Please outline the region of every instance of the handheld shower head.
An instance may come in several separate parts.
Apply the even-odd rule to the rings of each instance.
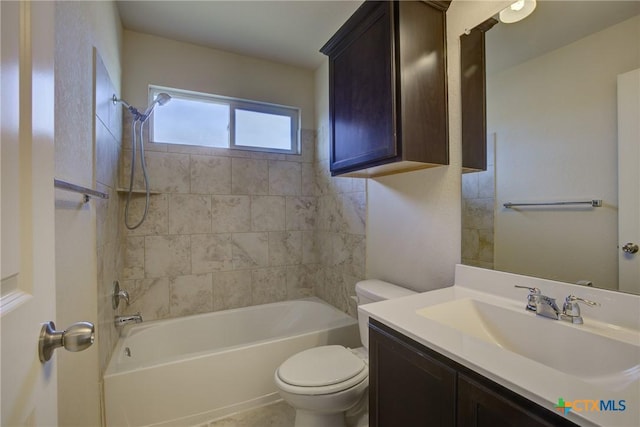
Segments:
[[[136,108],[132,106],[122,99],[117,98],[117,96],[113,93],[112,100],[114,104],[120,103],[124,105],[134,116],[136,120],[146,121],[152,112],[156,105],[164,105],[171,100],[171,96],[166,93],[159,93],[153,101],[147,108],[144,113],[140,113]]]
[[[151,114],[156,105],[164,105],[170,101],[171,100],[171,96],[166,93],[159,93],[154,100],[147,108],[143,114],[146,118]]]

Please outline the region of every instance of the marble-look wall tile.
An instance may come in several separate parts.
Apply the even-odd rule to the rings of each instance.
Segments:
[[[322,267],[318,264],[309,264],[305,265],[300,265],[288,266],[286,272],[287,298],[290,299],[302,298],[312,296],[314,288],[322,279]]]
[[[285,197],[277,196],[251,196],[251,222],[253,231],[285,231],[285,205],[286,207]]]
[[[233,308],[312,295],[316,286],[324,287],[323,247],[327,258],[333,258],[332,235],[347,228],[339,193],[354,199],[355,179],[334,180],[326,171],[319,174],[314,159],[315,131],[302,130],[301,155],[290,155],[165,144],[145,144],[149,149],[146,156],[152,187],[162,194],[152,195],[148,217],[138,230],[126,230],[122,251],[126,253],[121,280],[137,290],[137,303],[146,319],[182,316],[207,311]],[[327,197],[331,199],[331,206],[325,216],[325,230],[333,230],[331,234],[325,233],[325,247],[317,242],[321,205],[317,196],[322,193],[316,178],[320,175],[324,177]],[[128,182],[131,143],[127,142],[121,157],[122,172],[119,178],[121,185]],[[144,207],[144,196],[133,196],[130,211],[130,223],[139,219]],[[359,255],[351,255],[343,264],[353,270]],[[358,218],[354,207],[351,218]],[[138,176],[136,186],[140,187],[142,182]],[[151,310],[152,314],[145,315],[144,310]]]
[[[302,129],[300,133],[301,139],[301,162],[311,163],[314,161],[316,148],[315,146],[316,136],[316,131],[314,130]]]
[[[157,191],[163,193],[188,193],[190,190],[190,162],[189,155],[181,154],[158,152],[146,152],[145,156],[150,188],[153,191]],[[123,153],[123,165],[121,171],[121,186],[125,188],[129,186],[132,151],[126,149]],[[136,167],[134,185],[134,189],[144,189],[142,169],[139,166],[139,159],[136,159]]]
[[[232,235],[233,249],[233,269],[239,269],[265,267],[269,265],[268,237],[268,233],[236,233]]]
[[[301,165],[298,163],[283,161],[269,161],[269,195],[301,195]]]
[[[203,194],[231,194],[231,158],[225,157],[217,157],[192,155],[190,167],[191,177],[191,192]]]
[[[320,191],[315,178],[316,174],[315,169],[315,165],[310,163],[301,163],[301,196],[318,196]]]
[[[191,262],[192,272],[195,274],[217,271],[231,270],[233,267],[233,252],[232,235],[228,233],[222,234],[197,234],[191,236]]]
[[[478,172],[478,198],[494,198],[495,194],[495,181],[494,166],[489,164],[486,171]]]
[[[462,197],[466,199],[473,198],[478,198],[479,189],[478,184],[478,172],[468,173],[462,174],[461,181],[462,179]]]
[[[302,231],[302,264],[316,264],[320,262],[317,232],[313,231]]]
[[[240,158],[232,158],[231,166],[232,178],[232,194],[261,195],[267,195],[269,190],[269,168],[267,160],[250,159]]]
[[[461,253],[461,257],[464,259],[469,259],[471,260],[479,258],[479,237],[478,232],[479,230],[471,228],[462,228],[462,240],[461,244],[462,248]]]
[[[165,318],[169,315],[170,309],[169,294],[169,277],[161,277],[155,278],[135,280],[126,280],[121,283],[121,287],[128,290],[131,304],[127,308],[127,313],[134,313],[139,312],[142,314],[144,321],[150,321]]]
[[[254,305],[282,301],[287,299],[286,270],[285,266],[268,268],[257,269],[252,271],[252,301]]]
[[[252,297],[252,274],[251,270],[237,270],[233,271],[217,272],[213,273],[213,309],[216,311],[249,306],[253,304]]]
[[[182,234],[207,233],[211,232],[212,225],[211,204],[211,196],[207,195],[181,194],[171,194],[169,197],[169,234]]]
[[[169,279],[170,298],[170,313],[172,317],[183,316],[213,311],[213,296],[212,273],[207,274],[178,276]]]
[[[145,237],[145,274],[146,278],[177,276],[191,273],[191,255],[190,251],[191,245],[189,236],[171,235],[165,236],[149,236]]]
[[[269,266],[280,266],[301,264],[302,260],[302,233],[299,231],[291,231],[287,232],[268,232],[268,246]]]
[[[118,150],[119,142],[109,131],[105,125],[100,119],[95,120],[95,141],[96,159],[100,159],[96,163],[95,173],[97,182],[112,188],[116,188],[118,181],[117,169],[118,159]]]
[[[236,195],[213,195],[212,200],[211,212],[212,214],[212,232],[216,233],[237,232],[246,232],[251,231],[251,201],[250,196]]]
[[[122,279],[140,279],[144,278],[144,262],[145,240],[144,236],[130,236],[125,239],[124,251],[125,249],[124,258],[124,266],[122,274]]]
[[[314,286],[314,294],[353,316],[356,316],[356,308],[349,297],[355,293],[355,284],[364,278],[366,246],[366,223],[367,179],[342,177],[331,177],[329,170],[329,142],[328,125],[322,124],[318,132],[316,143],[315,180],[318,211],[314,243],[321,272],[317,277],[319,283]]]
[[[352,192],[352,193],[341,194],[340,200],[342,211],[342,218],[344,222],[344,227],[341,231],[353,234],[365,234],[366,204],[366,194],[363,192]]]
[[[169,230],[168,216],[169,202],[169,196],[164,193],[159,195],[150,195],[149,204],[146,220],[137,228],[132,230],[126,230],[127,235],[134,236],[143,236],[167,234]],[[128,213],[128,224],[135,225],[142,219],[145,206],[145,198],[144,194],[133,194],[131,198]],[[121,204],[121,216],[123,223],[126,213],[126,194]]]
[[[493,268],[494,248],[494,235],[495,183],[494,150],[495,135],[488,137],[488,158],[486,171],[464,174],[462,178],[462,260],[463,264],[478,266],[486,268]]]
[[[463,206],[462,213],[463,211],[463,223],[467,228],[486,229],[493,228],[494,218],[494,201],[493,197],[488,199],[465,199],[462,204]]]
[[[287,230],[312,230],[316,228],[316,221],[318,214],[317,198],[313,197],[287,197],[286,200],[285,224]]]

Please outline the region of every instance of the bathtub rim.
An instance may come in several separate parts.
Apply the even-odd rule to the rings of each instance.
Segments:
[[[225,353],[243,348],[254,347],[269,342],[280,342],[293,337],[300,337],[333,329],[353,326],[358,324],[358,320],[316,296],[261,304],[211,312],[201,313],[173,318],[161,319],[126,326],[121,330],[117,341],[102,378],[125,375],[134,371],[151,369],[172,364],[180,361],[193,360],[206,357],[212,353],[211,349],[191,353],[187,353],[160,359],[154,362],[129,366],[125,363],[120,363],[115,359],[122,354],[125,340],[136,332],[151,328],[162,323],[174,322],[179,323],[202,317],[212,316],[218,313],[231,313],[242,311],[256,310],[265,305],[278,304],[302,301],[318,303],[332,310],[336,316],[340,316],[340,322],[332,325],[298,331],[293,334],[276,336],[254,341],[216,349],[214,353]]]

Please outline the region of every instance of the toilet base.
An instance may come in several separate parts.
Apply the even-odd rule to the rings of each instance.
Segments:
[[[344,412],[332,413],[323,413],[313,412],[297,409],[295,417],[295,427],[346,427],[345,421]]]

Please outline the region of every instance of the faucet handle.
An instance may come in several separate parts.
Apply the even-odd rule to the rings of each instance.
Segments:
[[[516,288],[529,289],[529,294],[527,297],[527,303],[526,310],[536,312],[537,310],[538,300],[541,295],[541,290],[538,288],[518,285],[513,286]]]
[[[518,285],[513,286],[516,288],[528,289],[532,295],[541,295],[541,291],[539,288],[524,286]]]
[[[565,301],[568,302],[581,302],[586,304],[590,306],[600,306],[601,304],[597,302],[589,300],[579,297],[572,295],[570,295],[566,297]]]
[[[575,324],[582,324],[583,321],[578,303],[584,303],[590,306],[600,306],[600,303],[592,301],[572,295],[567,296],[563,305],[563,312],[561,318],[564,320],[570,321]]]

